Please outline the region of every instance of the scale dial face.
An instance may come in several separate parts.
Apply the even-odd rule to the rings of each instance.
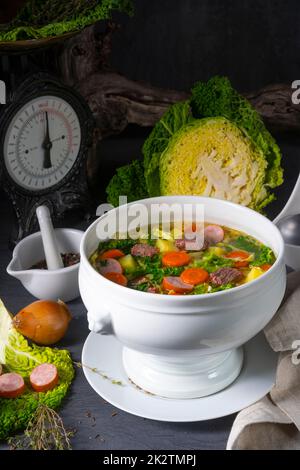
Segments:
[[[51,95],[38,97],[29,101],[15,113],[7,129],[4,141],[4,159],[7,170],[13,181],[23,188],[29,191],[42,191],[52,188],[67,176],[75,162],[79,153],[81,142],[81,132],[80,123],[77,115],[70,103],[60,97]]]

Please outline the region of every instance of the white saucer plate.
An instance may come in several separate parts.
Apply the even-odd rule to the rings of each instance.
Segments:
[[[155,420],[173,422],[193,422],[214,419],[235,413],[259,400],[270,391],[275,381],[276,368],[278,355],[271,350],[262,332],[244,346],[244,362],[242,370],[238,378],[227,388],[215,394],[206,397],[190,399],[168,399],[148,394],[134,386],[129,380],[124,371],[122,360],[122,344],[112,335],[105,335],[90,333],[84,345],[82,355],[82,361],[84,373],[90,385],[103,399],[120,409],[137,416]],[[95,369],[105,374],[107,379],[91,369]],[[118,385],[115,381],[121,381],[122,385]]]

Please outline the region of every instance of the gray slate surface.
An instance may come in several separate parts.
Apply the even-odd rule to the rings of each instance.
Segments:
[[[108,404],[92,390],[85,379],[81,370],[77,370],[75,380],[61,410],[61,414],[67,427],[76,428],[77,432],[72,442],[74,449],[100,449],[105,450],[122,449],[170,450],[217,449],[224,449],[234,419],[234,415],[219,419],[205,422],[180,424],[158,422],[133,416],[119,410]],[[11,208],[1,192],[0,195],[0,296],[11,311],[15,313],[20,309],[34,300],[24,289],[20,283],[6,274],[6,267],[11,257],[7,244],[11,226]],[[83,344],[88,334],[85,308],[79,299],[69,304],[74,317],[69,330],[60,346],[69,348],[75,361],[80,361]],[[295,181],[299,171],[298,142],[290,140],[284,140],[281,145],[285,155],[286,179],[285,185],[279,192],[279,200],[270,208],[269,216],[275,215],[284,203],[289,192]],[[4,443],[0,443],[0,450],[8,448]],[[112,416],[115,411],[117,415]]]
[[[196,449],[200,448],[205,449],[224,448],[229,430],[234,416],[209,422],[185,424],[162,423],[130,415],[113,407],[96,394],[87,382],[81,369],[77,369],[75,380],[61,410],[61,415],[66,426],[70,428],[76,428],[77,432],[72,441],[73,449]],[[1,224],[0,241],[0,296],[10,311],[16,313],[23,307],[35,300],[23,287],[17,280],[7,275],[5,269],[11,258],[11,252],[7,249],[8,228],[10,224]],[[71,352],[74,361],[80,361],[83,344],[89,332],[87,327],[86,310],[79,298],[69,304],[73,317],[70,327],[66,336],[59,346],[68,348]],[[7,206],[1,201],[0,210],[2,220],[8,221],[8,213]],[[5,449],[6,445],[2,442],[0,449]],[[115,416],[111,416],[114,412],[118,412]]]

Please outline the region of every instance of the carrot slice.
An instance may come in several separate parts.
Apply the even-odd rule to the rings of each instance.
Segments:
[[[248,252],[240,250],[235,250],[237,251],[232,251],[224,256],[227,258],[234,259],[245,260],[249,258],[250,256],[250,254]]]
[[[122,274],[120,273],[113,272],[109,273],[106,273],[104,277],[118,284],[123,286],[127,286],[128,281],[126,277]]]
[[[171,267],[177,267],[187,265],[190,261],[190,257],[186,252],[182,251],[178,252],[169,252],[165,254],[162,258],[162,263],[164,266]]]
[[[249,261],[248,260],[250,256],[250,255],[248,252],[240,250],[235,250],[237,251],[233,251],[225,255],[225,257],[231,259],[236,260],[234,267],[238,268],[242,267],[246,267],[249,265]]]
[[[180,277],[182,281],[188,284],[195,285],[201,284],[207,280],[209,276],[208,272],[201,268],[188,268],[181,273]]]
[[[115,258],[119,258],[123,256],[124,256],[124,254],[121,250],[117,249],[111,249],[106,251],[100,255],[100,259],[104,260],[105,259]]]
[[[260,268],[264,271],[270,270],[269,269],[273,266],[271,265],[266,263],[266,264],[261,265]]]
[[[247,267],[249,266],[249,262],[247,261],[238,261],[234,263],[234,267],[236,268]]]

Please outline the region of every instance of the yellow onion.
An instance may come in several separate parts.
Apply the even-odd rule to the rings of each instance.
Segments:
[[[63,338],[68,328],[69,323],[71,319],[71,315],[69,310],[65,303],[59,300],[58,302],[47,300],[39,300],[22,309],[13,319],[13,325],[17,331],[34,342],[41,345],[51,345],[57,342]]]

